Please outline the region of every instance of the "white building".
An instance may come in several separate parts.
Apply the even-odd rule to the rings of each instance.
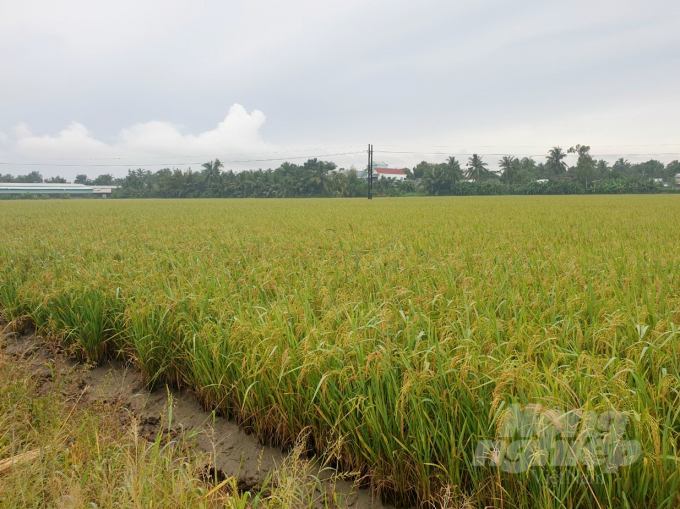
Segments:
[[[104,197],[111,194],[119,186],[88,186],[79,184],[61,183],[0,183],[0,194],[27,194],[50,195],[101,195]]]
[[[375,178],[393,178],[400,181],[407,179],[407,174],[401,169],[393,169],[382,167],[377,167],[376,168],[374,164],[373,173]]]
[[[675,175],[675,184],[679,186],[680,186],[680,173],[679,173]]]

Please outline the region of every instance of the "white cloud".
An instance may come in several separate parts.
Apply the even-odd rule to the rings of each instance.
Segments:
[[[197,134],[183,133],[181,127],[163,121],[152,121],[138,124],[122,130],[113,142],[107,143],[98,139],[82,124],[74,122],[55,135],[35,135],[26,123],[15,125],[13,139],[5,135],[0,136],[0,143],[4,140],[10,154],[17,163],[25,164],[48,161],[56,166],[71,163],[87,164],[88,159],[130,159],[132,165],[157,164],[180,165],[184,163],[182,156],[189,156],[209,158],[267,150],[274,148],[262,140],[259,132],[266,119],[264,114],[258,110],[248,113],[242,105],[234,104],[224,119],[213,129]]]
[[[60,159],[69,158],[104,157],[112,157],[114,153],[114,148],[94,138],[85,126],[74,121],[65,129],[59,132],[56,136],[46,135],[40,136],[34,135],[25,123],[18,124],[14,129],[16,141],[14,147],[15,152],[21,156],[28,157],[42,158],[47,157]]]
[[[155,121],[138,124],[122,131],[120,135],[120,147],[130,152],[142,154],[175,155],[217,155],[232,152],[250,152],[269,148],[261,138],[259,131],[266,119],[265,115],[258,109],[249,114],[244,107],[235,103],[230,109],[225,119],[217,125],[215,129],[195,135],[182,133],[178,127],[168,123]]]

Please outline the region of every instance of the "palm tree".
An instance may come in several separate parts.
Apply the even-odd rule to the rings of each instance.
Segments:
[[[549,172],[556,176],[566,173],[567,169],[567,165],[564,160],[567,156],[567,154],[562,148],[558,147],[553,147],[549,152],[549,154],[546,158],[546,167]]]
[[[466,174],[467,178],[479,181],[489,177],[490,173],[487,168],[488,164],[483,162],[482,157],[474,153],[473,156],[469,158],[467,165],[467,170]]]
[[[612,172],[615,176],[620,178],[630,173],[632,168],[631,163],[627,160],[623,158],[619,158],[613,165],[612,168]]]
[[[374,184],[374,190],[379,194],[386,194],[390,188],[395,187],[397,180],[394,178],[384,176],[377,179]]]
[[[431,195],[438,195],[443,191],[450,187],[450,181],[449,172],[446,164],[436,164],[429,170],[425,174],[422,179],[421,183],[426,192]]]
[[[412,180],[402,180],[399,185],[400,190],[405,193],[414,193],[416,190],[416,186],[414,181]]]
[[[213,160],[202,164],[204,180],[204,186],[205,190],[214,195],[218,194],[216,189],[212,189],[216,187],[216,183],[220,177],[220,170],[225,165],[218,159]]]
[[[451,156],[447,160],[445,164],[448,171],[449,179],[451,184],[459,183],[463,179],[464,175],[463,171],[460,166],[460,164],[455,157]]]
[[[345,176],[339,173],[333,173],[332,176],[331,183],[333,195],[341,197],[349,196],[349,187],[348,182]]]
[[[504,156],[499,162],[499,166],[503,171],[502,175],[503,179],[510,185],[517,180],[519,172],[518,163],[519,161],[513,156]]]
[[[223,163],[218,159],[213,160],[215,161],[210,161],[203,164],[202,167],[204,168],[203,172],[205,177],[207,181],[212,181],[220,175],[220,169],[224,167]]]
[[[307,186],[309,192],[313,195],[319,195],[326,194],[330,187],[330,179],[328,175],[324,172],[320,171],[315,171],[307,173],[305,182]]]
[[[328,172],[336,168],[333,163],[327,163],[313,159],[309,159],[302,167],[304,177],[304,183],[307,193],[314,195],[325,195],[329,193],[331,189],[331,178]]]

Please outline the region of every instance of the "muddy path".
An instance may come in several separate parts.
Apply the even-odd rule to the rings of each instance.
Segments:
[[[119,409],[121,425],[129,424],[134,418],[143,437],[152,440],[161,429],[168,430],[171,434],[184,433],[199,452],[211,457],[210,469],[219,477],[236,477],[240,489],[247,490],[261,486],[268,474],[283,463],[287,453],[280,449],[261,444],[254,435],[247,434],[236,424],[203,409],[191,392],[175,391],[164,387],[151,391],[147,390],[138,371],[132,366],[113,361],[98,367],[92,367],[75,362],[59,351],[49,346],[29,330],[23,334],[0,332],[1,353],[26,364],[37,379],[39,390],[44,393],[57,390],[75,404],[86,407],[104,404]],[[336,479],[334,491],[347,507],[354,509],[375,509],[395,506],[384,504],[367,489],[357,489],[353,482]],[[171,402],[172,408],[171,416],[167,410]]]

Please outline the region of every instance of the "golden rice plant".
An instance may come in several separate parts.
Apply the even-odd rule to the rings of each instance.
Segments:
[[[383,497],[398,502],[522,508],[677,507],[680,503],[680,409],[680,236],[680,203],[676,196],[491,197],[354,200],[49,201],[0,203],[0,303],[6,320],[30,317],[40,331],[53,335],[93,361],[116,355],[134,360],[150,382],[190,387],[204,405],[240,422],[262,440],[291,447],[304,429],[309,450],[322,455],[332,446],[337,467],[365,474],[365,482]],[[542,466],[518,474],[472,463],[478,442],[495,439],[511,404],[539,405],[553,412],[630,412],[624,438],[641,443],[642,454],[635,463],[606,474],[592,457],[565,480],[559,467]]]

